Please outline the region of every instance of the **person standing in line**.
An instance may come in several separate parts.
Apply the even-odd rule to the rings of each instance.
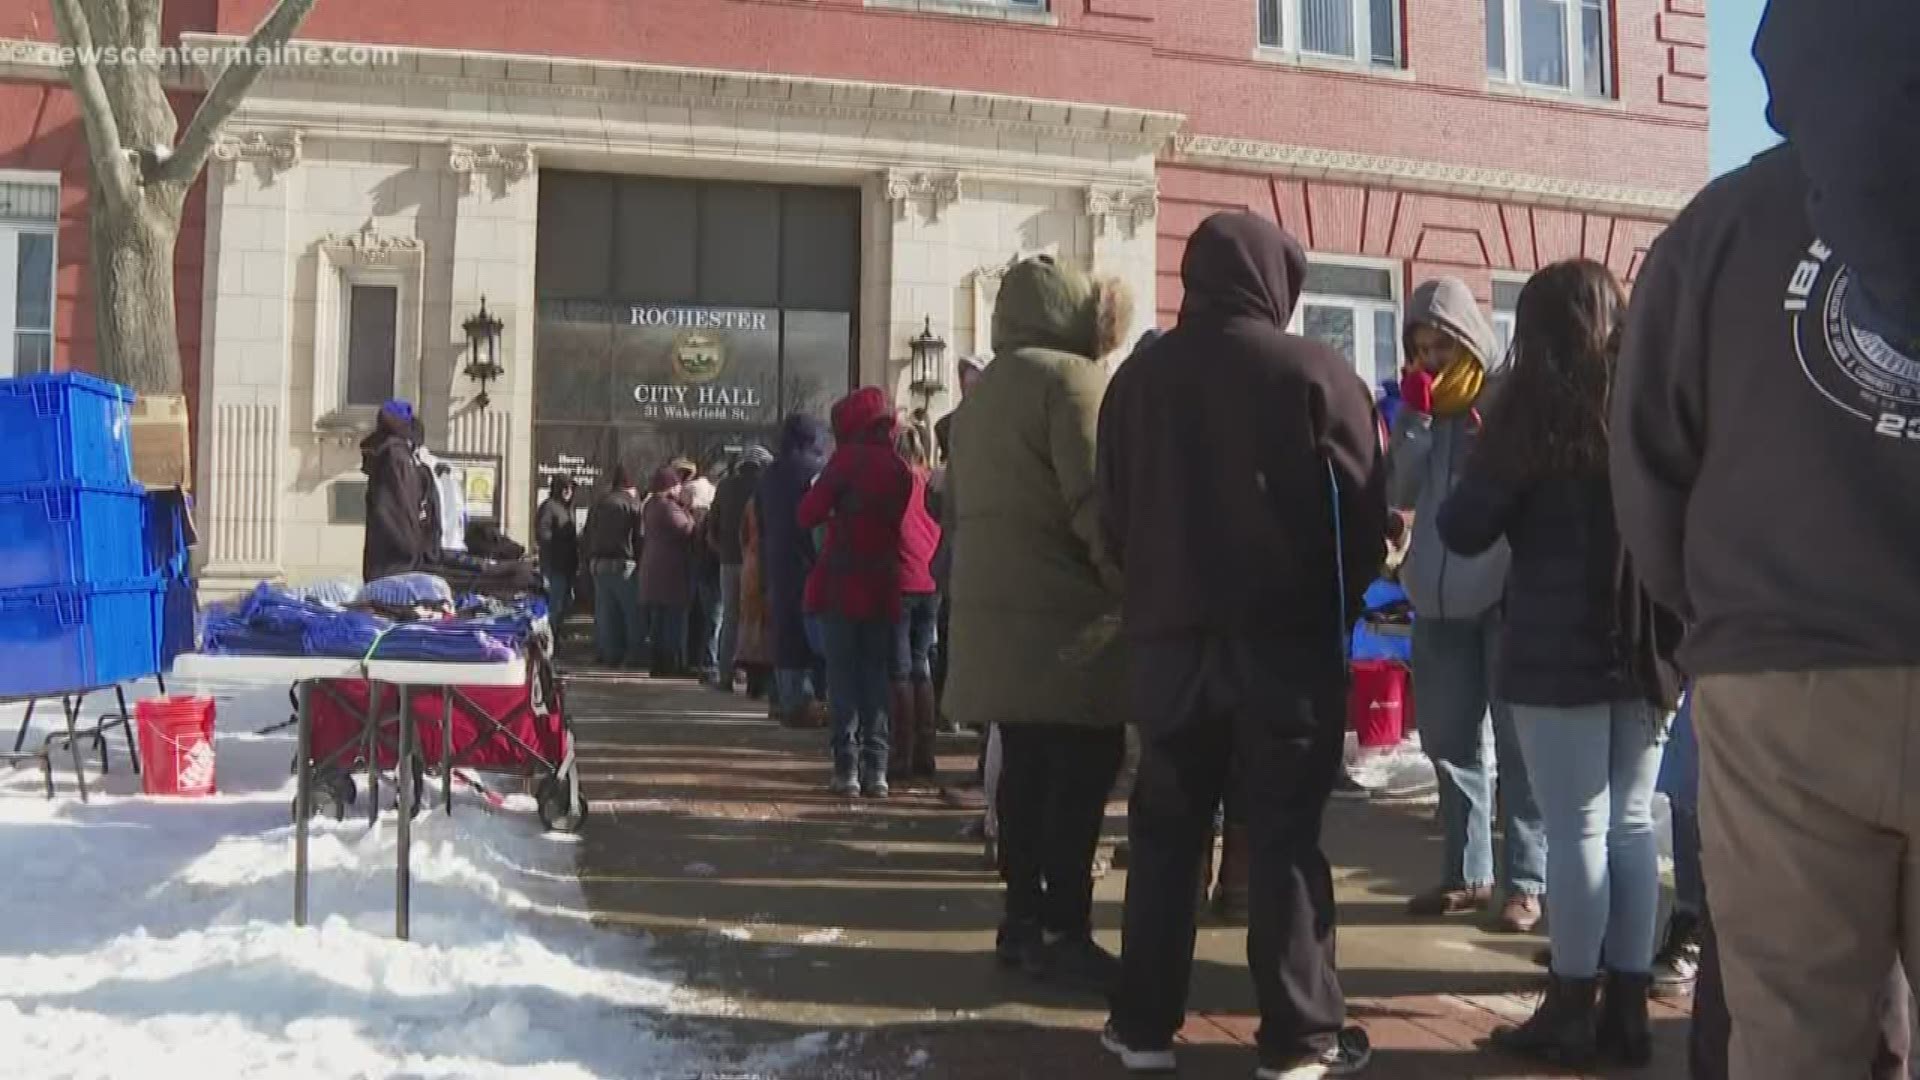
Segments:
[[[718,562],[721,601],[720,624],[714,676],[708,685],[725,693],[733,693],[740,658],[742,583],[745,561],[743,531],[747,509],[753,500],[763,471],[773,457],[763,446],[752,445],[745,448],[731,473],[722,480],[717,489],[712,509],[706,521],[706,539]]]
[[[720,587],[720,565],[708,535],[708,521],[717,493],[717,485],[697,472],[682,484],[680,500],[693,517],[696,528],[689,547],[690,596],[688,659],[690,671],[704,684],[712,681],[718,665],[718,649],[723,605]]]
[[[539,564],[548,599],[550,621],[557,639],[572,608],[574,585],[579,569],[580,540],[573,507],[576,491],[575,480],[564,474],[556,474],[550,481],[549,494],[536,515],[536,537]]]
[[[893,782],[932,783],[937,777],[937,709],[933,681],[933,655],[938,647],[938,624],[942,598],[931,567],[943,533],[929,509],[929,462],[923,428],[901,424],[895,443],[896,452],[907,463],[913,486],[900,527],[900,583],[903,610],[897,623],[893,651],[891,709],[892,724],[891,769]]]
[[[1609,339],[1625,307],[1624,294],[1608,269],[1592,260],[1575,259],[1548,266],[1531,277],[1518,299],[1510,375],[1461,478],[1440,510],[1437,530],[1450,551],[1471,558],[1506,540],[1512,552],[1500,621],[1496,693],[1513,711],[1527,770],[1542,803],[1548,836],[1548,895],[1551,906],[1552,979],[1543,1002],[1526,1023],[1494,1032],[1494,1045],[1560,1066],[1585,1067],[1599,1055],[1631,1067],[1646,1067],[1652,1052],[1647,1010],[1661,887],[1651,805],[1670,711],[1677,704],[1639,681],[1617,607],[1621,549],[1607,477],[1607,400],[1615,358]]]
[[[1128,689],[1142,752],[1129,809],[1130,858],[1121,969],[1102,1043],[1131,1071],[1171,1071],[1175,1036],[1185,1022],[1203,854],[1224,796],[1236,797],[1247,826],[1250,867],[1248,962],[1261,1014],[1256,1077],[1278,1080],[1357,1074],[1372,1058],[1365,1032],[1349,1026],[1334,955],[1335,903],[1331,868],[1321,849],[1322,818],[1340,770],[1346,721],[1348,614],[1357,611],[1385,556],[1385,472],[1372,397],[1344,357],[1323,344],[1286,332],[1308,268],[1302,247],[1273,222],[1246,212],[1208,217],[1188,240],[1182,268],[1185,297],[1176,327],[1121,367],[1101,416],[1099,472],[1104,534],[1125,575],[1124,635],[1129,649]]]
[[[768,606],[771,654],[774,666],[773,705],[777,718],[788,727],[821,727],[815,698],[826,689],[812,683],[819,658],[808,635],[804,604],[805,586],[816,556],[811,533],[798,524],[798,505],[824,467],[828,454],[829,436],[825,425],[815,417],[795,412],[784,421],[778,456],[764,475],[755,498],[763,582]]]
[[[757,499],[749,499],[742,516],[741,539],[742,558],[740,584],[740,629],[735,663],[745,672],[745,691],[750,700],[768,700],[768,718],[777,722],[781,720],[777,696],[773,691],[772,634],[769,624],[769,611],[764,581]]]
[[[637,578],[638,554],[643,548],[641,537],[643,503],[627,465],[617,465],[612,472],[609,490],[591,507],[580,545],[594,583],[595,652],[602,667],[640,669],[647,661],[648,638],[641,612]]]
[[[1510,558],[1504,541],[1472,559],[1448,551],[1437,531],[1438,513],[1472,454],[1484,411],[1493,403],[1507,358],[1496,351],[1494,331],[1463,281],[1442,277],[1419,286],[1410,301],[1405,336],[1409,367],[1401,382],[1401,403],[1389,443],[1389,501],[1396,509],[1413,511],[1413,537],[1399,577],[1415,609],[1412,654],[1414,709],[1423,748],[1434,764],[1440,795],[1443,866],[1439,886],[1412,898],[1410,914],[1425,918],[1484,911],[1504,892],[1499,926],[1508,932],[1530,933],[1540,922],[1545,881],[1546,841],[1510,710],[1492,694],[1493,673],[1498,666],[1497,613]],[[1505,849],[1496,874],[1492,821],[1497,801]],[[1486,766],[1490,727],[1499,791]]]
[[[992,331],[995,360],[954,419],[952,438],[958,449],[948,473],[948,495],[956,531],[951,594],[954,641],[947,708],[965,725],[998,725],[1004,763],[993,798],[1007,901],[996,949],[1000,962],[1068,987],[1103,993],[1111,983],[1116,963],[1092,935],[1093,862],[1109,796],[1124,752],[1120,651],[1115,640],[1076,663],[1062,657],[1111,618],[1119,603],[1119,579],[1098,526],[1094,487],[1095,428],[1107,377],[1102,359],[1117,348],[1131,318],[1131,300],[1123,286],[1038,255],[1008,269],[995,308]]]
[[[901,526],[916,485],[907,465],[894,448],[896,418],[883,390],[869,386],[855,390],[831,410],[837,448],[797,508],[799,524],[805,529],[824,529],[825,538],[806,585],[806,614],[819,620],[828,669],[827,686],[833,718],[831,792],[880,799],[890,795],[888,693],[896,627],[901,615]]]
[[[1920,520],[1920,397],[1920,146],[1907,136],[1920,120],[1920,10],[1903,0],[1865,0],[1843,5],[1774,0],[1753,46],[1771,94],[1768,117],[1787,142],[1708,185],[1654,243],[1635,288],[1614,400],[1613,483],[1624,535],[1650,589],[1689,621],[1680,661],[1693,681],[1693,716],[1700,757],[1700,826],[1709,914],[1699,998],[1723,989],[1731,1024],[1727,1073],[1742,1080],[1880,1075],[1889,957],[1920,958],[1920,892],[1913,873],[1920,826],[1913,747],[1920,732],[1920,562],[1913,549]]]
[[[693,514],[687,507],[681,473],[670,466],[655,473],[643,515],[646,542],[639,560],[638,595],[651,643],[650,674],[659,679],[683,677],[687,672],[687,640],[689,611],[692,599],[692,560],[696,522]]]
[[[954,524],[946,511],[945,476],[954,452],[951,433],[954,419],[958,411],[957,407],[934,424],[935,440],[940,462],[932,487],[939,507],[934,516],[942,529],[941,543],[936,553],[934,564],[935,577],[943,596],[937,628],[938,646],[935,653],[933,678],[937,712],[944,718],[945,689],[952,638],[950,631],[950,606],[944,599],[951,566]],[[960,361],[957,379],[962,407],[986,370],[985,358],[970,356]]]

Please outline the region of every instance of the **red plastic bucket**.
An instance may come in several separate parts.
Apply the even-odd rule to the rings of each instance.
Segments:
[[[215,793],[215,702],[209,697],[174,696],[141,700],[135,705],[142,770],[143,791],[150,796],[201,796]]]
[[[1402,740],[1408,701],[1409,678],[1407,670],[1400,664],[1390,661],[1355,661],[1352,665],[1352,678],[1348,704],[1349,724],[1362,748],[1371,749],[1395,746]]]

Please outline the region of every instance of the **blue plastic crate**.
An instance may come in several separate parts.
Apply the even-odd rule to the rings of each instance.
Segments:
[[[154,593],[154,606],[159,670],[170,670],[176,657],[197,649],[198,608],[195,584],[189,577],[163,577],[161,585]]]
[[[154,674],[160,670],[155,612],[157,594],[163,587],[158,578],[98,586],[66,586],[0,591],[0,696],[51,695],[66,691],[105,686]]]
[[[113,487],[133,485],[129,410],[135,396],[131,390],[89,375],[69,373],[0,379],[0,485],[70,481],[88,482]]]
[[[103,488],[67,483],[0,486],[0,589],[126,581],[149,577],[162,570],[149,537],[147,492],[138,488]]]

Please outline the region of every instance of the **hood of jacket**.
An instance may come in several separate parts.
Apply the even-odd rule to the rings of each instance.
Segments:
[[[361,458],[361,472],[370,477],[375,475],[375,461],[391,449],[396,449],[405,456],[413,456],[413,449],[406,422],[394,415],[384,411],[377,416],[374,430],[360,442]]]
[[[1404,334],[1409,338],[1414,327],[1423,323],[1438,328],[1465,345],[1479,361],[1489,377],[1502,372],[1508,359],[1497,347],[1497,334],[1467,285],[1457,278],[1443,277],[1424,282],[1416,288],[1408,303]]]
[[[1920,121],[1920,92],[1914,88],[1915,55],[1920,52],[1920,8],[1910,0],[1853,0],[1841,5],[1811,0],[1773,0],[1759,28],[1753,50],[1769,88],[1768,120],[1792,145],[1809,186],[1808,211],[1815,230],[1857,276],[1862,288],[1850,291],[1847,315],[1912,354],[1920,344],[1920,207],[1912,192],[1920,176],[1920,143],[1911,136]]]
[[[816,417],[807,414],[795,413],[787,417],[782,426],[780,441],[779,460],[800,466],[799,471],[809,476],[816,475],[824,465],[830,449],[830,435],[826,424]]]
[[[997,356],[1028,348],[1049,349],[1086,357],[1096,357],[1095,288],[1091,277],[1044,254],[1019,261],[1006,272],[996,301],[992,329],[992,344]]]
[[[836,440],[843,444],[858,442],[891,442],[897,419],[884,391],[877,387],[865,386],[857,389],[836,403],[831,412],[833,432]]]
[[[1185,293],[1180,316],[1181,322],[1223,322],[1235,319],[1253,320],[1284,328],[1290,320],[1304,284],[1308,260],[1298,242],[1271,221],[1250,213],[1218,213],[1205,220],[1189,239],[1181,270]]]

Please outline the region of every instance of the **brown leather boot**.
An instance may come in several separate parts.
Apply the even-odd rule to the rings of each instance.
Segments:
[[[934,685],[930,682],[913,682],[910,689],[912,705],[913,750],[910,773],[916,778],[931,781],[937,779],[938,772],[937,753],[937,707]]]
[[[1249,889],[1248,832],[1246,826],[1228,823],[1224,828],[1222,840],[1219,877],[1213,895],[1213,906],[1216,916],[1223,921],[1236,924],[1244,923],[1248,914]]]
[[[894,681],[889,685],[889,721],[890,741],[888,779],[897,784],[905,781],[913,775],[912,763],[917,746],[913,710],[913,697],[910,685],[903,681]]]

